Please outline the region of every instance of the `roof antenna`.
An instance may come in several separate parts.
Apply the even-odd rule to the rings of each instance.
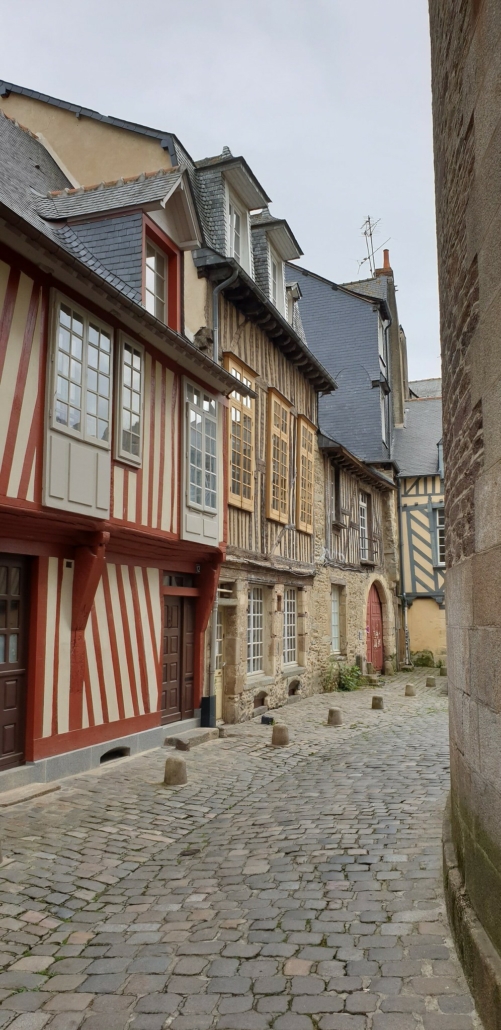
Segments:
[[[361,227],[362,233],[366,240],[367,256],[359,264],[359,273],[362,265],[368,260],[372,278],[374,277],[376,268],[375,261],[374,242],[373,238],[377,227],[382,219],[373,222],[370,215],[368,215]]]

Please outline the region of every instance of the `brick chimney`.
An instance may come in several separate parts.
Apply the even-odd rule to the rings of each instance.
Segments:
[[[393,271],[390,264],[390,258],[388,249],[383,249],[383,268],[377,269],[375,271],[375,275],[378,276],[387,275],[385,276],[393,277]]]

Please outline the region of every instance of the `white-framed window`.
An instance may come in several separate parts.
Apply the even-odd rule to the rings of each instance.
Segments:
[[[284,665],[297,662],[297,596],[295,588],[287,588],[284,592],[283,658]]]
[[[336,653],[340,652],[340,590],[338,586],[332,584],[331,591],[331,652]]]
[[[283,315],[285,310],[284,285],[283,262],[270,245],[269,248],[270,291],[270,299]]]
[[[360,561],[368,561],[369,557],[369,534],[368,530],[369,506],[369,495],[360,491],[359,504],[359,530],[360,552]]]
[[[381,426],[382,438],[383,441],[386,445],[388,442],[388,419],[387,414],[388,410],[387,399],[385,393],[381,388],[380,393]]]
[[[435,508],[436,516],[436,531],[437,549],[438,565],[445,565],[446,561],[445,534],[445,512],[443,507]]]
[[[142,449],[142,440],[144,409],[143,404],[144,380],[144,348],[140,345],[125,338],[121,340],[119,376],[119,396],[117,408],[116,457],[120,459],[137,465],[141,465]]]
[[[229,256],[234,258],[237,262],[241,263],[242,255],[242,239],[243,233],[244,215],[240,208],[236,205],[234,199],[230,196],[228,206],[228,232]]]
[[[153,244],[150,240],[146,238],[145,297],[145,306],[147,310],[162,322],[167,323],[167,301],[168,267],[166,255]]]
[[[199,388],[187,382],[186,387],[187,430],[188,443],[187,452],[187,502],[189,506],[205,511],[215,512],[217,508],[217,409],[215,400]]]
[[[248,592],[247,633],[247,674],[263,671],[264,647],[264,618],[263,589],[259,587],[253,587]]]
[[[378,317],[378,347],[379,357],[382,364],[385,369],[386,367],[386,363],[385,332],[385,328],[382,320]]]
[[[112,375],[112,332],[110,328],[66,299],[57,298],[55,312],[56,335],[54,359],[53,396],[51,426],[83,441],[92,442],[108,449],[110,445],[110,434]]]
[[[217,610],[216,631],[216,644],[215,663],[216,671],[221,671],[223,667],[223,614],[222,610],[219,606]]]

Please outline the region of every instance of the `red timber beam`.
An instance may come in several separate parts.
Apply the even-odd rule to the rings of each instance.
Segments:
[[[221,562],[212,561],[202,564],[199,579],[200,594],[196,604],[196,622],[194,668],[194,708],[199,709],[203,692],[205,652],[205,634],[216,595],[220,574]]]
[[[92,535],[89,546],[79,546],[75,548],[75,559],[73,583],[71,636],[71,664],[69,710],[69,731],[80,729],[82,725],[84,683],[86,654],[85,647],[85,631],[92,608],[97,588],[102,576],[105,560],[105,552],[110,536],[110,532],[99,532]]]

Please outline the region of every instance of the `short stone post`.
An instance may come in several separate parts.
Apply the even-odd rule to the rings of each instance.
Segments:
[[[330,708],[328,714],[327,726],[338,726],[342,724],[342,713],[340,708]]]
[[[440,676],[442,677],[446,677],[447,675],[447,667],[445,666],[441,666],[440,669]]]
[[[183,785],[187,783],[187,771],[185,759],[178,755],[174,755],[166,759],[164,778],[164,785],[171,786]]]
[[[416,696],[416,689],[414,685],[415,684],[408,683],[405,687],[405,696],[408,697],[412,697]]]
[[[287,746],[289,743],[289,731],[287,726],[282,724],[277,724],[273,726],[272,733],[272,746],[278,747]]]
[[[426,680],[426,686],[432,688],[436,686],[436,681],[435,676],[428,676]]]
[[[372,700],[372,709],[377,710],[384,710],[384,701],[382,696],[373,695]]]

